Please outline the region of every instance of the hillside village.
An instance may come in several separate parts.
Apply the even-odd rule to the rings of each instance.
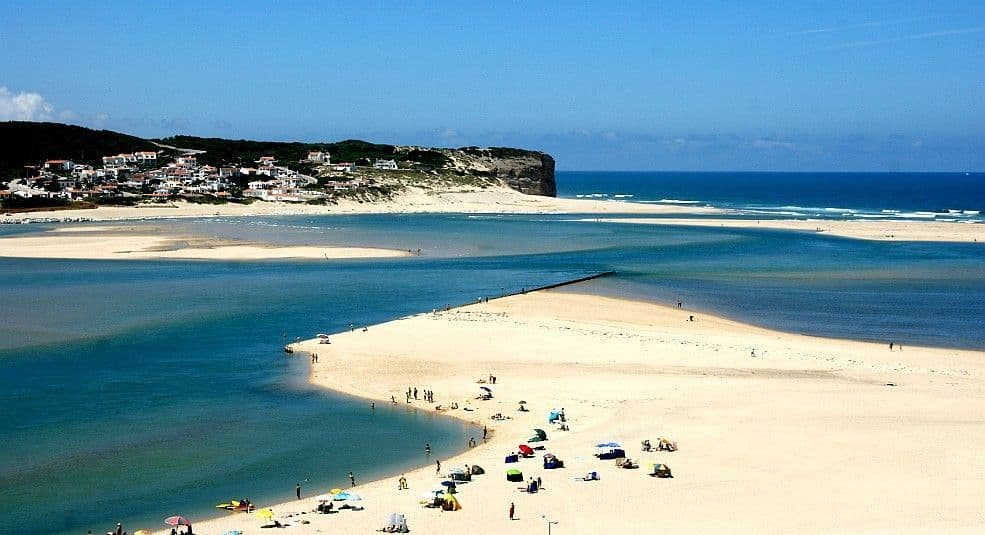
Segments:
[[[6,212],[106,206],[170,206],[176,201],[205,204],[269,202],[316,204],[334,204],[342,200],[365,202],[387,200],[410,187],[428,192],[499,186],[534,195],[555,196],[554,158],[542,152],[502,147],[435,148],[378,144],[357,140],[322,143],[278,142],[178,136],[154,140],[113,132],[56,123],[0,122],[0,209]]]
[[[179,199],[195,202],[250,202],[255,200],[296,203],[323,203],[348,194],[361,192],[368,195],[382,191],[378,186],[379,178],[359,173],[354,162],[333,162],[329,152],[312,151],[303,159],[291,164],[304,164],[313,171],[310,175],[295,170],[271,156],[263,156],[248,166],[215,166],[198,162],[203,151],[186,150],[173,157],[166,156],[168,150],[141,151],[103,156],[101,167],[78,163],[65,159],[49,159],[37,166],[28,166],[28,177],[0,183],[0,200],[24,200],[22,204],[42,206],[47,201],[85,201],[96,204],[130,204],[162,202]],[[398,171],[399,167],[395,160],[376,159],[370,169],[377,172]]]

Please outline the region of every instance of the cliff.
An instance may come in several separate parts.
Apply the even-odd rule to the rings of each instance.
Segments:
[[[555,170],[555,161],[550,155],[540,152],[517,149],[496,147],[492,148],[467,147],[459,149],[439,149],[449,160],[445,167],[456,172],[478,176],[497,178],[504,185],[526,194],[549,196],[556,196]]]

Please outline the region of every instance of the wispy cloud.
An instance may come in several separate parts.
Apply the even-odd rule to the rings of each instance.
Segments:
[[[914,22],[925,22],[929,20],[945,18],[945,15],[926,15],[928,16],[889,19],[850,24],[838,26],[831,26],[790,32],[785,35],[791,36],[827,33],[865,28],[881,27]]]
[[[752,141],[751,146],[757,149],[772,150],[777,149],[796,150],[800,147],[796,143],[761,138]]]
[[[977,27],[946,30],[901,36],[882,39],[855,41],[826,47],[824,50],[836,50],[865,47],[891,43],[934,38],[948,36],[982,32],[985,31],[985,26]]]
[[[54,106],[47,102],[41,94],[34,92],[26,92],[14,93],[4,86],[0,86],[0,120],[43,121],[51,120],[54,112]]]

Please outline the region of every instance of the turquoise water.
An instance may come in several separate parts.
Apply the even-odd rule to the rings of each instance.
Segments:
[[[568,216],[493,216],[411,215],[399,216],[276,217],[255,220],[207,218],[157,223],[202,234],[286,243],[332,243],[422,249],[421,257],[390,260],[279,262],[127,262],[0,259],[0,399],[5,427],[0,439],[0,533],[103,531],[123,519],[131,526],[155,527],[164,516],[180,513],[197,519],[213,513],[212,504],[243,495],[260,502],[290,499],[295,481],[319,491],[341,484],[350,469],[363,481],[425,463],[422,446],[429,441],[438,459],[459,451],[476,429],[401,406],[369,409],[366,402],[311,389],[305,382],[306,362],[281,354],[284,341],[382,320],[612,269],[618,275],[585,285],[581,290],[667,302],[683,299],[688,307],[790,331],[872,340],[985,349],[985,335],[980,328],[985,291],[985,248],[980,244],[880,243],[788,232],[603,224]],[[0,233],[24,232],[28,227],[0,227]]]

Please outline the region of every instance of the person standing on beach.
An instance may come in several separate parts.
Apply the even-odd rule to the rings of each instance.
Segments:
[[[416,387],[413,390],[413,396],[416,401],[418,398],[418,391]]]
[[[515,516],[515,505],[512,501],[509,508],[509,518],[511,521],[514,520]]]
[[[398,490],[403,490],[408,489],[407,481],[405,475],[401,475],[401,476],[398,481]]]
[[[301,487],[299,483],[297,483],[296,486],[296,493],[297,499],[301,500]]]
[[[440,475],[441,473],[441,465],[440,460],[436,460],[436,475]]]
[[[355,478],[353,472],[350,471],[348,475],[352,487],[355,487],[356,485]]]
[[[895,343],[891,342],[889,344],[889,350],[892,351],[893,351],[894,344]]]
[[[483,434],[483,439],[484,441],[487,439],[488,433],[488,429],[486,425],[484,425]]]

